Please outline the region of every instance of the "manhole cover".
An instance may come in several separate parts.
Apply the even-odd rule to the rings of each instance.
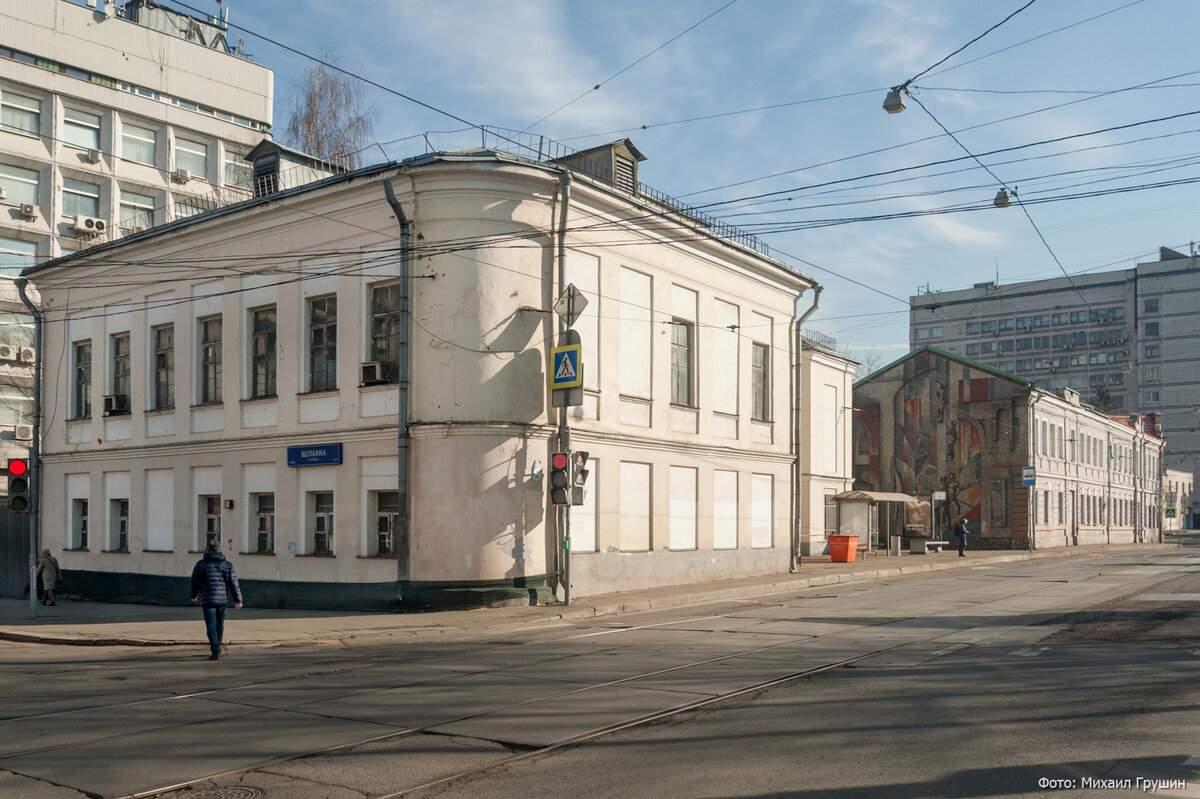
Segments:
[[[261,789],[250,787],[234,786],[230,787],[214,787],[179,795],[188,799],[262,799],[266,795]]]

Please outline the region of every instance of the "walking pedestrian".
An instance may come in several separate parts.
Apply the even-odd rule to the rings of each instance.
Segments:
[[[224,621],[227,607],[231,600],[235,609],[241,608],[243,599],[237,576],[232,564],[221,554],[219,541],[210,541],[202,558],[196,564],[191,575],[191,601],[201,605],[211,652],[208,660],[219,660],[222,650]]]
[[[967,537],[969,530],[967,520],[964,516],[958,522],[954,529],[954,534],[957,540],[958,553],[959,557],[965,557],[965,549],[967,541]]]
[[[42,590],[41,604],[54,606],[56,602],[55,592],[56,588],[61,582],[61,572],[58,562],[52,555],[50,549],[43,549],[37,566],[36,577],[40,582]]]

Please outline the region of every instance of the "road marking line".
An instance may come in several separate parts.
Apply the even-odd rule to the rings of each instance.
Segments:
[[[1200,593],[1184,593],[1166,593],[1160,594],[1150,593],[1138,595],[1130,598],[1135,601],[1166,602],[1200,602]]]

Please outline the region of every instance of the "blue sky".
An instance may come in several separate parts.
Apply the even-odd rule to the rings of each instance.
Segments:
[[[1026,0],[986,3],[955,0],[734,0],[645,0],[636,4],[605,4],[575,0],[353,0],[319,3],[302,0],[230,0],[230,17],[255,60],[276,70],[276,131],[286,127],[288,97],[308,63],[251,33],[262,34],[306,53],[335,50],[343,67],[471,122],[522,131],[581,94],[585,96],[531,129],[578,149],[627,136],[649,157],[641,168],[641,181],[758,234],[788,262],[816,277],[826,287],[818,313],[808,322],[855,356],[887,362],[907,350],[907,298],[923,286],[948,291],[995,278],[1008,281],[1054,277],[1069,273],[1128,267],[1155,256],[1160,245],[1186,249],[1196,233],[1197,185],[1188,185],[1041,202],[1049,198],[1200,178],[1200,114],[1151,124],[1147,120],[1200,111],[1200,59],[1195,55],[1200,6],[1195,0],[1040,0],[912,84],[933,119],[912,100],[903,114],[888,115],[880,108],[887,88],[917,75],[1024,5]],[[425,135],[439,149],[477,144],[480,137],[453,119],[373,87],[365,98],[380,113],[374,134],[394,159],[425,151]],[[940,121],[973,153],[1022,148],[982,158],[996,177],[967,160],[865,180],[862,176],[962,157],[966,153],[937,126]],[[998,181],[1018,189],[1049,250],[1019,208],[991,209]],[[1138,126],[1036,147],[1030,143],[1134,123]],[[911,216],[947,206],[974,206],[974,211]],[[673,42],[653,51],[714,12],[719,12]],[[848,222],[881,213],[901,218]]]

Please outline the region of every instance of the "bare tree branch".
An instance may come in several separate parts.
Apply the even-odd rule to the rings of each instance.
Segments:
[[[322,159],[355,162],[355,155],[370,143],[378,113],[374,107],[363,107],[363,86],[350,77],[317,64],[305,73],[302,83],[292,89],[291,116],[283,138],[285,144]],[[337,63],[336,53],[326,50],[321,52],[321,59],[329,63]]]

